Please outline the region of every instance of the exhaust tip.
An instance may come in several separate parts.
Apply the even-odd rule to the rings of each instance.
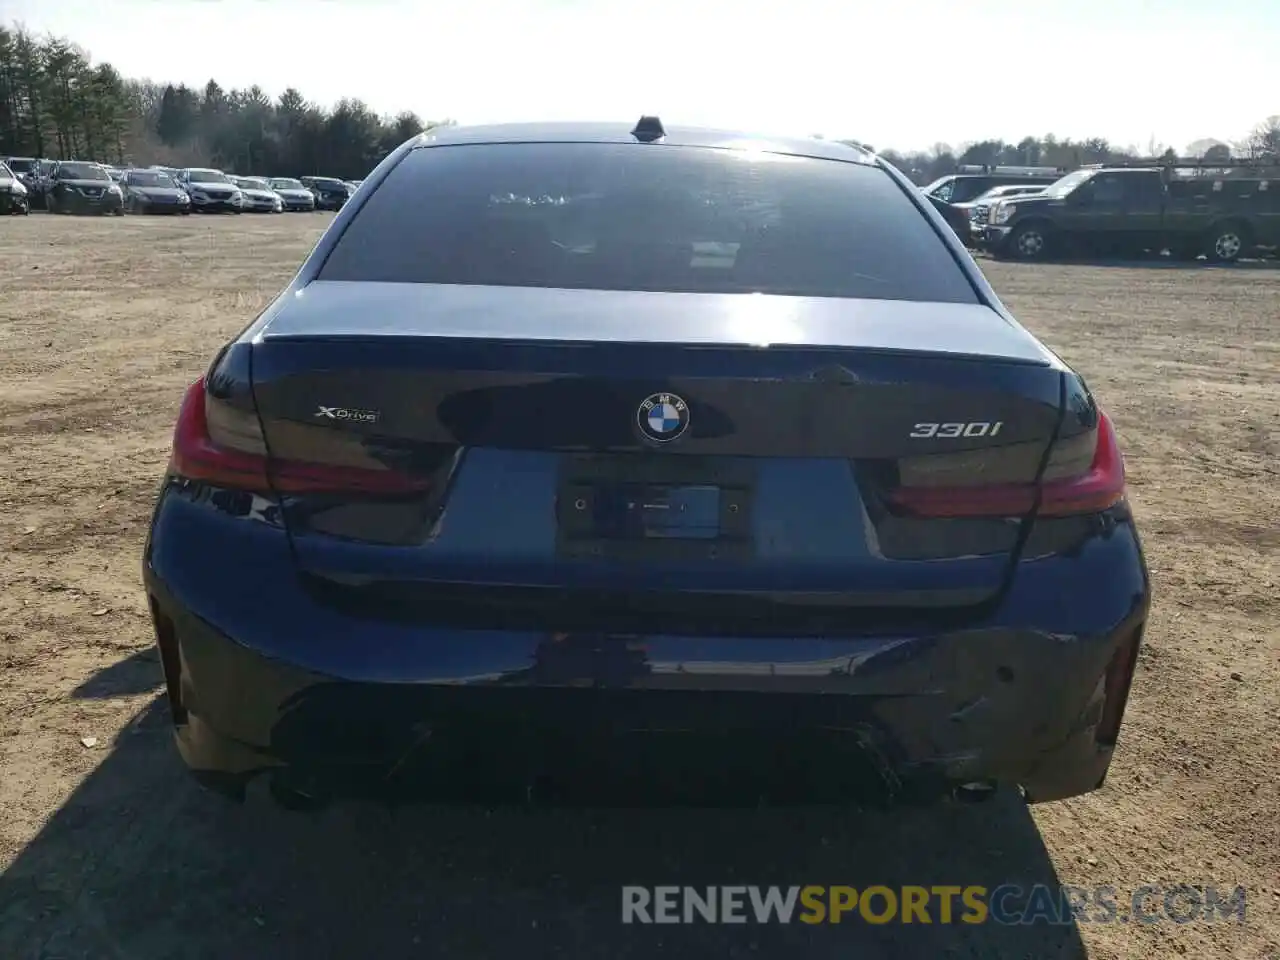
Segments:
[[[997,793],[997,785],[991,781],[975,781],[956,786],[952,792],[953,799],[960,803],[973,804],[987,802]]]
[[[321,790],[313,783],[285,775],[276,774],[269,777],[268,788],[271,798],[279,808],[292,812],[316,812],[330,805],[331,798],[326,791]]]

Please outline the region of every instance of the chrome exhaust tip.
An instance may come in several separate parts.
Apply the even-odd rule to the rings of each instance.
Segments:
[[[991,799],[997,793],[997,785],[991,781],[975,781],[956,786],[952,792],[952,798],[958,802],[969,804],[982,803]]]

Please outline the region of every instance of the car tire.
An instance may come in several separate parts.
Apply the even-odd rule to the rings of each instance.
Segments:
[[[1241,223],[1229,221],[1214,226],[1210,229],[1205,247],[1205,252],[1209,261],[1217,263],[1232,263],[1237,261],[1250,244],[1250,234],[1247,226]]]
[[[1016,227],[1009,237],[1005,246],[1006,255],[1014,259],[1026,261],[1042,260],[1047,255],[1051,239],[1048,227],[1039,223],[1032,222]]]

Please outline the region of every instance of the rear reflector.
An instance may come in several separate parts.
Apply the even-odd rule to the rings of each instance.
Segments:
[[[1096,742],[1113,747],[1117,742],[1135,670],[1143,633],[1143,625],[1138,625],[1117,647],[1107,667],[1104,682],[1104,700],[1102,714],[1095,732]]]
[[[935,472],[926,485],[897,487],[888,494],[888,502],[895,511],[909,516],[935,518],[996,518],[1025,516],[1035,510],[1038,516],[1066,516],[1097,513],[1121,502],[1125,495],[1124,465],[1110,420],[1100,411],[1096,430],[1055,445],[1040,483],[999,483],[942,485]]]
[[[387,494],[423,492],[430,482],[392,469],[378,469],[294,461],[273,461],[266,456],[266,448],[256,416],[244,413],[207,395],[203,378],[191,385],[185,394],[175,429],[170,469],[176,475],[226,488],[265,493],[356,493]]]

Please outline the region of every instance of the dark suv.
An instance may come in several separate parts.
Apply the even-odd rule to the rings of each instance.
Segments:
[[[57,162],[51,175],[46,195],[46,205],[49,213],[93,213],[123,215],[123,194],[121,189],[111,178],[107,170],[102,164],[86,161],[65,160]]]
[[[305,176],[300,178],[303,185],[309,189],[315,197],[316,209],[323,210],[340,210],[349,198],[351,191],[345,182],[336,178],[313,176]]]

